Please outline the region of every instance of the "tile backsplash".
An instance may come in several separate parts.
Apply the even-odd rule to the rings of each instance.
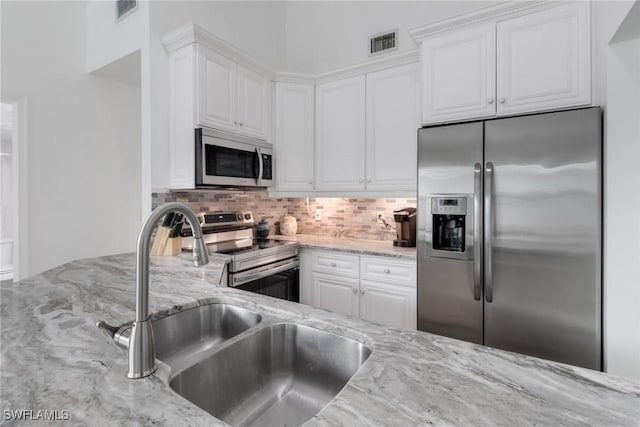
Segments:
[[[393,240],[396,232],[378,222],[378,214],[382,216],[387,223],[394,227],[393,212],[397,208],[416,207],[416,199],[398,198],[281,198],[271,197],[266,193],[250,191],[176,191],[152,193],[152,204],[154,208],[163,203],[170,202],[182,202],[196,211],[233,211],[248,210],[252,211],[256,220],[266,219],[272,227],[272,232],[276,232],[276,225],[282,216],[289,215],[296,217],[298,224],[298,233],[353,238],[379,240]],[[320,220],[315,220],[316,211],[320,216]]]

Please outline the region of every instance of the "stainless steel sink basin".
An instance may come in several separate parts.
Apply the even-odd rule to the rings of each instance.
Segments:
[[[261,321],[261,315],[238,307],[225,304],[209,304],[192,308],[152,322],[154,336],[156,347],[156,358],[172,366],[173,372],[194,363],[202,358],[203,354],[227,340],[256,325]]]
[[[291,323],[277,323],[259,330],[223,348],[196,364],[179,373],[171,380],[170,385],[176,392],[221,420],[236,426],[291,426],[300,425],[314,416],[341,390],[371,354],[371,350],[359,342],[312,328]]]

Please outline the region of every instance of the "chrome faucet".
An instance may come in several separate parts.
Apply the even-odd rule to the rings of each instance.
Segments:
[[[108,330],[115,335],[114,338],[119,345],[127,345],[129,366],[127,377],[133,379],[147,377],[156,371],[155,346],[149,311],[149,259],[151,235],[154,228],[161,218],[167,214],[173,212],[181,213],[190,224],[193,234],[193,258],[195,266],[205,266],[209,261],[208,251],[202,237],[202,231],[198,219],[193,211],[185,205],[178,203],[167,203],[156,208],[146,220],[142,227],[138,238],[137,253],[136,308],[136,317],[129,334],[110,327],[103,322],[98,322],[98,327]]]
[[[193,211],[185,205],[178,203],[168,203],[158,207],[152,212],[143,225],[138,238],[137,251],[136,307],[136,318],[133,324],[129,341],[129,359],[128,379],[142,378],[152,374],[157,369],[155,357],[155,346],[149,313],[149,260],[151,233],[156,225],[162,217],[171,212],[181,213],[190,224],[193,234],[193,259],[195,266],[203,266],[209,262],[208,252],[202,237],[202,231],[198,219]]]

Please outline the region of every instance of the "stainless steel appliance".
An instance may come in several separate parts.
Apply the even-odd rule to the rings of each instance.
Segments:
[[[601,110],[596,107],[575,110],[422,128],[418,134],[418,326],[420,330],[598,370],[602,369],[601,263],[602,169]]]
[[[225,254],[229,259],[227,267],[227,286],[235,288],[297,302],[299,302],[299,244],[296,242],[254,238],[254,218],[251,212],[226,212],[200,213],[196,214],[200,222],[204,241],[211,252]],[[182,232],[183,240],[183,248],[189,250],[192,246],[190,226],[185,225]]]
[[[416,208],[409,207],[401,209],[394,210],[394,220],[396,224],[396,229],[397,239],[393,240],[393,245],[403,247],[416,247]]]
[[[273,185],[273,145],[265,141],[206,128],[197,128],[195,133],[196,143],[195,155],[196,171],[196,187],[214,186],[233,187],[269,187]]]

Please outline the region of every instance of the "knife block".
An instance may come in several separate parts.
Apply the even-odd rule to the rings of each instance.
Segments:
[[[174,238],[168,238],[165,245],[164,250],[162,254],[164,256],[175,256],[182,252],[182,244],[181,239],[183,239],[179,236]]]
[[[165,247],[167,243],[171,229],[172,228],[160,226],[157,231],[151,248],[150,255],[158,256],[164,254]]]

